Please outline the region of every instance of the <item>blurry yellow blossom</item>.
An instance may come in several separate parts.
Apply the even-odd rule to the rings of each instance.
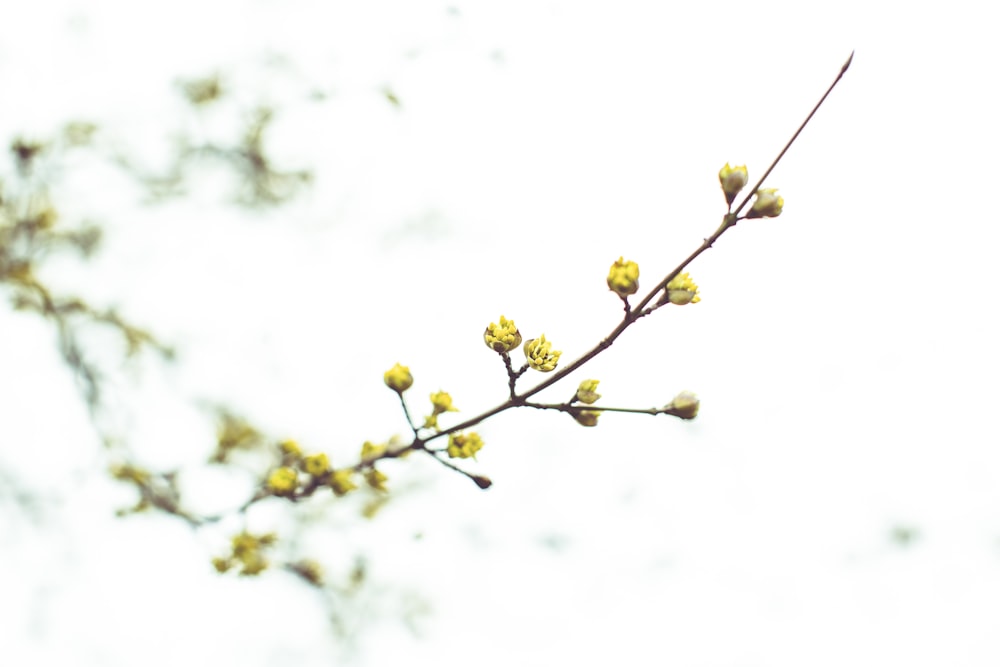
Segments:
[[[600,411],[586,410],[582,410],[571,413],[575,420],[582,425],[588,427],[596,426],[601,413]]]
[[[212,559],[212,563],[217,572],[224,573],[228,571],[232,566],[232,562],[230,559],[217,557]]]
[[[524,352],[528,365],[533,369],[543,372],[548,372],[554,370],[561,355],[561,351],[552,350],[552,345],[542,334],[538,339],[529,339],[524,345]]]
[[[364,473],[364,477],[369,486],[374,489],[384,492],[388,491],[385,484],[388,478],[384,473],[374,468],[370,468]]]
[[[52,228],[58,220],[58,212],[51,206],[46,206],[35,215],[33,222],[39,229],[46,230]]]
[[[521,344],[522,338],[513,320],[508,320],[501,315],[499,324],[492,323],[485,329],[484,336],[485,344],[491,349],[499,353],[505,353],[517,347]]]
[[[386,506],[389,500],[389,496],[386,494],[381,494],[370,498],[361,508],[361,516],[370,520],[374,518],[382,508]]]
[[[388,387],[401,394],[413,385],[413,377],[408,367],[397,364],[389,370],[384,373],[384,382]]]
[[[256,535],[244,531],[234,536],[231,541],[231,557],[226,559],[220,558],[213,559],[213,564],[218,572],[224,572],[239,563],[241,575],[250,576],[258,574],[268,567],[268,562],[263,553],[264,549],[274,544],[278,537],[272,533]]]
[[[357,488],[352,479],[355,473],[353,469],[347,468],[334,471],[329,481],[330,486],[336,496],[342,496]]]
[[[249,559],[245,562],[244,561],[240,574],[244,576],[253,576],[258,574],[264,570],[269,566],[269,562],[264,557],[257,557],[259,558]]]
[[[116,464],[111,466],[110,471],[111,475],[116,479],[122,481],[128,481],[140,486],[146,485],[149,481],[151,476],[149,472],[141,468],[128,464]]]
[[[289,467],[279,467],[272,472],[268,478],[267,482],[267,486],[270,490],[279,495],[292,493],[296,489],[298,482],[298,475],[296,469]]]
[[[430,399],[433,407],[434,414],[440,414],[444,412],[457,411],[459,410],[453,406],[452,397],[446,392],[440,391],[430,395]]]
[[[329,458],[325,453],[319,453],[304,457],[303,466],[304,470],[311,476],[318,477],[327,473],[330,469]]]
[[[220,422],[217,432],[217,447],[210,460],[214,463],[223,463],[227,461],[230,453],[234,450],[250,450],[265,442],[260,433],[244,419],[233,414],[224,411],[219,414]]]
[[[458,411],[453,405],[451,396],[447,392],[439,391],[430,395],[430,399],[432,404],[432,414],[424,417],[424,421],[423,428],[434,429],[439,429],[438,425],[437,416],[445,412]]]
[[[454,458],[465,458],[474,457],[477,452],[482,448],[484,443],[478,434],[474,432],[466,434],[450,434],[447,450],[449,457]]]
[[[240,559],[246,555],[255,551],[259,548],[259,541],[255,535],[246,532],[242,532],[233,536],[231,540],[232,553],[235,558]]]
[[[638,289],[639,267],[635,262],[629,261],[624,261],[622,256],[611,266],[607,280],[609,288],[623,298],[636,293]]]
[[[283,440],[278,446],[283,454],[294,460],[296,460],[302,457],[303,453],[300,447],[296,441],[291,439]]]
[[[387,452],[387,445],[377,445],[369,441],[365,441],[362,446],[360,456],[363,461],[371,461],[379,458]]]

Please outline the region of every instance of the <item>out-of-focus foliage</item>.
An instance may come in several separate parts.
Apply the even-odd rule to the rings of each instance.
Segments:
[[[116,332],[123,342],[125,355],[129,357],[149,347],[169,359],[172,351],[145,329],[128,322],[113,308],[96,305],[79,296],[59,293],[49,287],[43,277],[42,267],[46,260],[57,254],[75,253],[84,261],[97,251],[102,235],[101,229],[96,223],[67,221],[51,198],[48,179],[66,152],[85,148],[96,128],[87,124],[77,123],[67,126],[61,135],[46,142],[17,137],[9,147],[14,170],[0,184],[0,285],[15,310],[33,312],[52,322],[58,335],[59,350],[64,360],[75,373],[89,408],[96,411],[101,399],[101,370],[90,359],[81,342],[81,332],[88,327],[101,327]]]
[[[135,157],[120,151],[115,155],[116,162],[145,187],[153,201],[186,195],[192,168],[214,164],[223,166],[235,175],[239,184],[236,201],[247,207],[273,206],[286,202],[312,181],[312,173],[307,169],[284,169],[277,167],[267,150],[267,133],[276,116],[276,110],[266,105],[257,105],[247,109],[226,109],[223,113],[237,115],[235,125],[241,128],[236,137],[195,137],[189,132],[180,132],[175,135],[170,163],[164,172],[145,169]],[[220,74],[207,77],[180,81],[177,88],[194,109],[196,125],[200,115],[213,113],[226,99],[227,89]]]

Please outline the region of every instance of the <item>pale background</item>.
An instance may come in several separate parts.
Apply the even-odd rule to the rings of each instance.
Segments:
[[[781,218],[741,223],[691,268],[704,301],[644,320],[570,382],[597,376],[608,404],[649,407],[690,388],[703,398],[695,423],[608,414],[591,430],[557,414],[508,413],[480,427],[486,445],[475,468],[496,481],[488,493],[428,460],[384,467],[401,496],[370,524],[341,512],[316,529],[316,556],[344,572],[356,553],[368,557],[372,581],[342,612],[357,629],[349,654],[359,665],[654,664],[706,665],[996,665],[1000,659],[1000,443],[995,423],[997,188],[996,20],[985,3],[335,2],[108,2],[27,2],[6,8],[0,30],[0,133],[44,136],[70,119],[92,119],[105,129],[104,139],[156,163],[184,112],[174,82],[220,71],[236,93],[226,104],[275,103],[280,111],[269,144],[280,166],[315,168],[314,187],[271,213],[248,212],[230,204],[231,182],[214,170],[186,200],[147,208],[136,188],[114,170],[83,164],[61,193],[63,210],[106,223],[109,242],[94,263],[54,263],[48,278],[148,325],[179,348],[177,365],[143,364],[119,377],[121,428],[151,467],[196,461],[211,448],[213,425],[195,401],[224,400],[270,431],[346,461],[365,439],[384,440],[405,427],[380,374],[398,360],[412,367],[415,399],[443,387],[468,417],[501,401],[506,389],[501,363],[481,344],[482,327],[504,313],[530,335],[544,332],[572,359],[613,328],[620,306],[603,284],[608,266],[621,255],[638,262],[649,287],[714,229],[724,209],[715,174],[726,160],[760,174],[851,54],[853,67],[769,181],[787,200]],[[113,518],[131,494],[104,476],[105,462],[47,325],[0,311],[0,462],[23,488],[61,500],[33,515],[6,498],[0,541],[0,651],[5,663],[107,665],[333,665],[346,654],[312,592],[281,573],[251,581],[217,576],[208,561],[225,544],[225,530],[196,533],[170,517]],[[891,539],[901,526],[917,536],[906,546]],[[262,513],[258,529],[282,528]]]

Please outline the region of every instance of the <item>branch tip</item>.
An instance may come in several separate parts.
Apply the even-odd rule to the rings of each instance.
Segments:
[[[855,53],[853,49],[849,57],[842,67],[841,72],[841,76],[847,71],[851,64]]]

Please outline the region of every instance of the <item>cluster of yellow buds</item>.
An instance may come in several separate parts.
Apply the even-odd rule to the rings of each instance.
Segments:
[[[553,350],[551,342],[546,340],[545,335],[543,334],[537,339],[530,339],[526,341],[523,348],[527,363],[532,369],[544,372],[549,372],[554,370],[562,353],[561,351]]]
[[[521,344],[522,337],[513,321],[501,316],[500,324],[490,323],[484,333],[484,341],[489,348],[500,354],[505,355]],[[539,338],[527,340],[522,347],[529,368],[543,372],[554,371],[562,352],[554,349],[543,333]],[[437,416],[443,412],[454,410],[450,396],[442,391],[431,395],[434,413],[425,419],[425,428],[437,428]]]
[[[337,496],[341,496],[357,488],[353,481],[355,472],[352,468],[333,470],[328,454],[322,452],[305,455],[296,440],[287,439],[279,443],[278,447],[282,463],[269,474],[265,483],[266,489],[276,496],[292,497],[303,489],[312,490],[318,485],[329,486]],[[306,483],[301,482],[300,473],[305,473],[313,479]],[[366,446],[376,447],[368,442]],[[385,450],[383,445],[379,455]],[[364,458],[365,448],[361,450]]]
[[[456,433],[450,434],[447,452],[450,458],[474,458],[476,453],[481,450],[484,444],[480,436],[474,432],[470,432],[466,434]]]
[[[758,189],[755,194],[756,198],[745,218],[776,217],[781,214],[784,202],[782,197],[777,194],[777,189]],[[727,204],[731,206],[736,197],[748,182],[748,172],[746,166],[732,167],[727,163],[719,172],[719,178],[722,189],[726,198]]]
[[[676,305],[685,305],[691,303],[697,303],[701,300],[698,294],[699,288],[693,281],[688,273],[684,272],[669,281],[666,287],[666,292],[667,300]]]
[[[621,256],[611,267],[607,279],[607,283],[610,290],[615,292],[623,299],[630,295],[635,294],[638,290],[639,267],[634,261],[625,261]]]
[[[498,353],[507,353],[516,348],[521,344],[522,338],[513,320],[509,320],[501,315],[499,324],[491,322],[484,332],[484,339],[486,346]]]
[[[277,536],[272,533],[256,535],[244,531],[234,536],[231,540],[231,552],[229,556],[215,558],[211,561],[218,572],[223,573],[235,567],[239,567],[239,574],[246,576],[252,576],[258,574],[267,568],[269,564],[264,554],[265,550],[276,542]]]

